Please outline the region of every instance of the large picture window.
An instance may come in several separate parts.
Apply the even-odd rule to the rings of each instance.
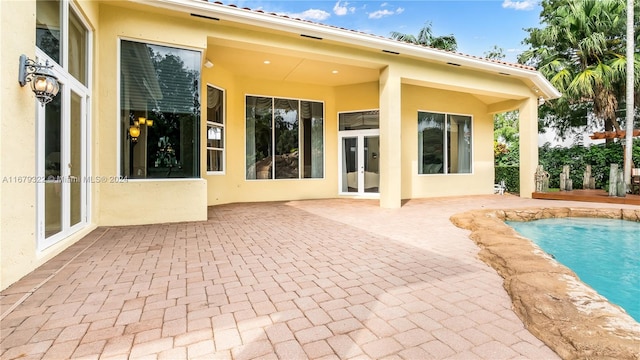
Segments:
[[[281,179],[322,178],[324,174],[324,105],[320,102],[266,97],[246,96],[246,179]]]
[[[224,138],[225,134],[224,129],[224,119],[225,113],[224,108],[225,100],[224,91],[209,85],[207,87],[207,172],[217,172],[219,173],[224,171]]]
[[[470,116],[425,112],[418,112],[418,154],[419,174],[440,174],[471,173],[472,143],[472,120]]]
[[[200,107],[199,86],[201,53],[196,51],[122,40],[120,62],[121,148],[121,175],[130,178],[192,178],[199,177],[199,139]]]

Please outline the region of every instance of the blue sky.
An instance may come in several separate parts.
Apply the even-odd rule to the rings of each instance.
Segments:
[[[416,35],[426,22],[431,22],[435,36],[454,35],[458,43],[458,51],[469,55],[482,56],[496,45],[502,48],[507,56],[506,61],[516,62],[517,56],[526,47],[520,43],[527,35],[523,28],[539,27],[539,16],[541,9],[538,0],[415,0],[411,1],[395,0],[377,1],[309,0],[217,0],[224,3],[301,18],[316,22],[374,34],[387,37],[393,31]]]

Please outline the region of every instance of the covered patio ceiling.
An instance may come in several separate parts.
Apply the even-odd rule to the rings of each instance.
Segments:
[[[374,59],[368,61],[349,58],[340,58],[326,55],[320,51],[316,52],[297,51],[270,45],[259,44],[227,39],[209,37],[206,56],[214,65],[232,72],[238,76],[276,82],[288,82],[331,87],[374,82],[379,82],[380,71],[387,65]],[[496,104],[511,100],[520,100],[524,97],[516,99],[511,95],[501,93],[498,88],[495,92],[477,91],[470,89],[465,90],[487,105]],[[465,91],[459,88],[431,82],[427,83],[403,78],[403,84],[423,86],[451,91]]]
[[[355,63],[351,61],[314,54],[301,52],[293,52],[286,49],[281,49],[253,44],[232,42],[221,39],[209,39],[206,56],[215,66],[219,66],[244,77],[273,81],[300,83],[331,87],[370,82],[377,82],[382,65],[373,63]]]

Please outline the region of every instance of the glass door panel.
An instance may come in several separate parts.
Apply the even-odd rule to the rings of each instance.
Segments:
[[[364,192],[371,193],[379,193],[379,157],[380,153],[379,148],[379,136],[364,136],[364,187]]]
[[[69,73],[84,85],[88,86],[87,75],[87,31],[81,20],[74,10],[70,8],[69,11],[69,22],[68,35],[69,39],[68,50],[69,48],[68,65]]]
[[[380,151],[379,144],[379,134],[377,130],[368,130],[362,131],[346,131],[340,135],[341,159],[341,176],[340,193],[347,194],[379,194],[379,173],[380,175],[379,162]]]
[[[358,137],[342,137],[342,182],[341,186],[342,192],[349,193],[358,193],[358,171],[359,167],[358,162]]]
[[[63,204],[63,188],[61,160],[62,158],[62,140],[63,134],[61,101],[61,97],[57,96],[49,103],[45,107],[44,125],[45,129],[44,146],[44,173],[45,177],[44,190],[44,227],[45,237],[49,237],[62,231],[63,214],[62,210]]]
[[[80,228],[87,223],[87,206],[88,182],[85,182],[87,145],[85,137],[86,129],[86,112],[87,96],[80,90],[76,91],[73,86],[65,86],[53,100],[45,106],[38,108],[40,148],[39,146],[38,175],[44,177],[44,182],[40,183],[37,188],[39,208],[38,233],[38,249],[44,249],[54,244]]]
[[[83,98],[72,91],[71,94],[70,119],[70,161],[68,165],[69,170],[70,212],[70,226],[73,226],[81,222],[82,218],[82,166],[82,134]]]

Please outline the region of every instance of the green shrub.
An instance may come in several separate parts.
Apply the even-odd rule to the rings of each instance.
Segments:
[[[596,188],[601,189],[608,187],[610,164],[617,164],[621,170],[624,165],[623,161],[624,153],[622,145],[625,141],[621,141],[604,145],[593,145],[589,147],[584,147],[579,145],[568,148],[556,147],[551,147],[547,143],[539,149],[539,162],[550,175],[549,187],[554,188],[559,187],[559,180],[563,165],[570,165],[570,174],[573,184],[573,189],[581,189],[583,186],[583,175],[587,165],[591,165],[592,169],[592,176],[595,178]],[[635,139],[633,145],[632,159],[636,167],[640,166],[640,139]]]
[[[519,166],[495,166],[495,182],[498,183],[503,180],[505,181],[505,185],[508,192],[513,193],[519,193],[520,190],[519,185]]]
[[[624,165],[623,161],[624,155],[623,148],[624,140],[606,145],[593,145],[589,147],[578,145],[569,148],[557,147],[551,147],[548,143],[539,148],[539,162],[550,175],[549,188],[559,188],[559,180],[563,165],[569,165],[573,188],[580,190],[583,186],[583,175],[587,164],[592,166],[592,175],[595,179],[596,189],[608,189],[610,164],[615,163],[622,169]],[[505,161],[505,157],[496,156],[495,175],[495,182],[498,183],[504,179],[508,192],[519,193],[519,165],[504,165],[512,161]],[[640,167],[640,139],[634,139],[633,145],[632,158],[635,167]]]

